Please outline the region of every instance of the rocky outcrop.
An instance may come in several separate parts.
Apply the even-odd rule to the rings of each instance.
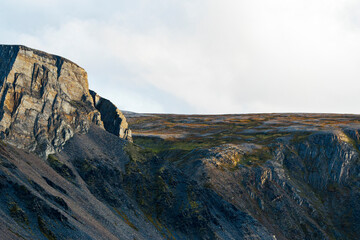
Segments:
[[[90,90],[90,93],[93,99],[96,108],[101,114],[101,120],[103,121],[105,129],[109,132],[121,138],[128,139],[126,140],[132,141],[132,135],[125,117],[121,111],[110,101],[100,96],[95,92]]]
[[[359,199],[359,175],[360,177],[358,140],[348,136],[357,136],[358,130],[350,129],[346,133],[338,130],[318,132],[311,135],[298,142],[290,142],[272,143],[273,153],[257,165],[247,163],[242,156],[250,158],[252,153],[260,154],[261,149],[245,149],[250,144],[231,145],[224,145],[207,150],[195,151],[191,153],[193,164],[189,164],[184,170],[197,182],[208,180],[205,184],[209,185],[226,200],[233,203],[238,209],[244,210],[259,221],[279,239],[355,239],[359,236],[360,222],[358,213],[360,208]],[[276,225],[271,224],[276,221]]]
[[[18,147],[37,152],[41,155],[47,155],[61,149],[66,142],[77,132],[87,132],[90,124],[94,123],[102,127],[104,126],[99,112],[95,107],[88,88],[87,74],[85,70],[74,63],[64,58],[22,46],[0,45],[0,136],[8,142]]]

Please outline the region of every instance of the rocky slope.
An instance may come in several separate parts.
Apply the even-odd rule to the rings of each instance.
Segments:
[[[7,239],[183,239],[274,239],[268,230],[252,217],[221,198],[218,194],[189,179],[185,174],[170,163],[131,143],[131,132],[124,116],[112,103],[88,89],[85,71],[73,63],[63,58],[21,46],[0,46],[1,58],[1,105],[2,115],[0,121],[3,139],[0,145],[0,218],[2,223],[0,227],[1,237]]]
[[[360,234],[360,184],[360,134],[360,117],[356,115],[291,114],[229,115],[211,116],[132,114],[128,119],[133,129],[135,142],[156,153],[164,159],[171,162],[191,179],[214,191],[226,201],[232,204],[235,208],[245,212],[254,218],[278,239],[357,239]]]
[[[171,115],[124,113],[127,117],[110,102],[88,89],[86,73],[83,69],[66,59],[21,46],[0,46],[0,126],[2,139],[0,145],[0,239],[227,239],[358,239],[360,232],[360,117],[356,115],[292,114],[224,115]]]

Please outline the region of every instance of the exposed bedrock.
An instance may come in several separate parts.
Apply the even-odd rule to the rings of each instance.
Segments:
[[[132,141],[132,138],[131,131],[128,126],[128,124],[125,117],[121,111],[110,101],[100,96],[95,92],[91,90],[90,89],[90,93],[93,99],[96,108],[101,114],[101,119],[103,122],[105,129],[109,132],[122,138]]]
[[[33,151],[41,155],[47,155],[61,149],[65,143],[77,132],[87,132],[91,123],[104,127],[102,119],[108,119],[107,115],[102,117],[100,113],[95,107],[89,91],[86,71],[74,63],[64,58],[22,46],[0,45],[0,136],[8,142],[18,147]],[[123,126],[126,121],[123,120],[121,129],[125,134],[118,134],[119,137],[127,138],[129,130]]]

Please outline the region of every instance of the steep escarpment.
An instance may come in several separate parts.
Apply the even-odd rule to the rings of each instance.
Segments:
[[[142,114],[128,113],[127,119],[113,103],[89,90],[85,71],[74,63],[63,58],[21,46],[0,46],[0,177],[0,238],[15,239],[194,239],[358,239],[360,232],[360,115],[293,114],[202,115]],[[133,132],[128,128],[131,123]]]
[[[64,58],[22,46],[16,46],[0,45],[0,134],[2,138],[14,145],[43,155],[47,155],[61,149],[66,142],[77,132],[86,133],[91,123],[104,127],[100,113],[95,107],[88,86],[87,74],[84,69]],[[129,130],[123,126],[124,132]],[[106,115],[107,111],[102,113]]]
[[[1,112],[0,127],[2,138],[0,144],[0,236],[9,239],[166,239],[273,239],[271,233],[249,214],[236,208],[211,189],[206,188],[191,179],[174,165],[137,145],[131,143],[131,133],[124,115],[109,101],[88,90],[86,72],[75,64],[65,59],[21,46],[1,46]]]

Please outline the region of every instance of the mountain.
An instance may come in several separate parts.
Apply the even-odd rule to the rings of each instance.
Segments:
[[[360,234],[360,115],[304,114],[191,115],[147,114],[122,112],[110,101],[89,90],[86,71],[67,59],[22,46],[0,45],[0,206],[0,239],[272,239],[357,239]]]
[[[360,137],[360,115],[310,114],[259,114],[237,115],[169,115],[145,114],[143,115],[130,115],[129,122],[133,130],[135,142],[167,161],[172,163],[192,180],[214,191],[226,201],[232,204],[235,208],[245,212],[254,218],[278,239],[357,239],[360,234],[360,187],[360,161],[359,157]]]

